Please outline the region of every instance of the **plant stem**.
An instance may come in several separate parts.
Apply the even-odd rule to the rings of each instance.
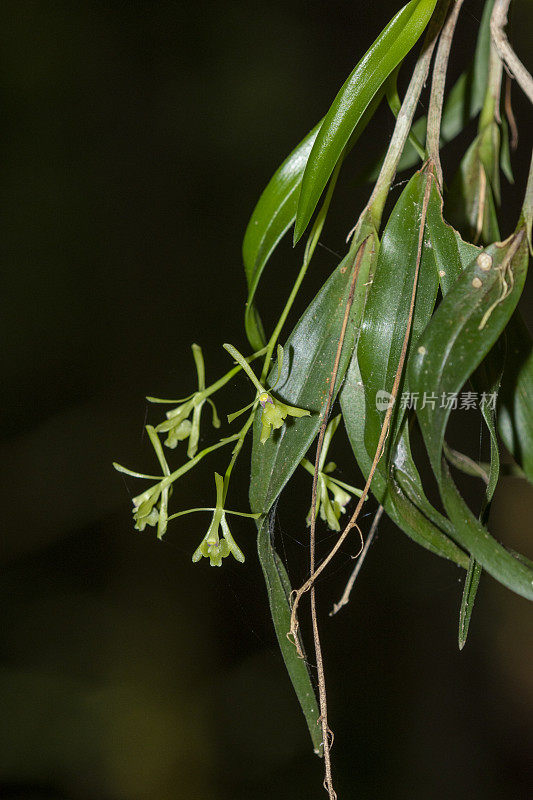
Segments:
[[[352,572],[340,599],[333,607],[328,616],[334,616],[342,607],[348,604],[353,587],[367,555],[376,533],[384,510],[383,506],[380,505],[377,510],[367,537],[362,551],[358,558],[355,566]]]
[[[228,343],[224,343],[223,346],[237,362],[257,389],[259,393],[263,392],[264,388],[257,378],[240,352],[232,345]]]
[[[395,176],[397,167],[410,131],[417,105],[427,77],[434,48],[448,9],[449,0],[440,0],[431,19],[419,57],[416,64],[400,111],[397,118],[393,134],[378,178],[368,204],[376,229],[379,229],[384,208],[392,182]]]
[[[265,359],[261,374],[261,382],[266,381],[271,362],[273,352],[280,334],[306,273],[314,253],[324,226],[326,217],[342,164],[343,158],[342,156],[337,164],[330,180],[323,204],[315,221],[307,242],[304,254],[303,262],[295,282],[274,330],[267,345]]]
[[[500,58],[506,65],[532,104],[533,104],[533,78],[513,50],[504,31],[507,21],[507,17],[510,0],[496,0],[493,9],[490,26],[491,30],[492,40]]]
[[[440,36],[433,70],[427,126],[426,146],[429,158],[433,161],[439,185],[442,189],[443,180],[440,156],[440,133],[447,69],[452,41],[463,0],[455,0],[454,4],[448,15]]]

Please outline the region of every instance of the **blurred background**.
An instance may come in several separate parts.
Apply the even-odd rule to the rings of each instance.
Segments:
[[[232,529],[247,558],[244,566],[228,558],[220,571],[189,561],[209,522],[202,514],[173,522],[164,541],[132,530],[130,498],[142,484],[113,472],[112,460],[152,473],[156,464],[142,425],[160,419],[143,396],[180,397],[195,389],[191,342],[203,345],[209,383],[229,368],[222,341],[246,350],[242,321],[246,293],[239,247],[252,206],[275,168],[322,115],[360,56],[400,5],[396,0],[377,3],[296,0],[196,2],[4,0],[0,8],[2,212],[1,224],[3,360],[2,501],[0,796],[6,800],[134,800],[322,798],[322,764],[314,755],[275,641],[250,521],[236,520]],[[483,576],[467,647],[459,654],[456,644],[462,573],[419,548],[385,520],[362,572],[350,605],[332,620],[326,614],[341,593],[351,568],[350,545],[318,586],[330,704],[336,786],[340,798],[513,798],[532,797],[533,615],[530,604]],[[354,177],[382,149],[393,127],[392,115],[383,108],[348,164],[322,241],[293,320],[346,252],[344,242],[369,193]],[[303,473],[277,511],[276,542],[296,585],[307,575],[306,524],[310,482]],[[499,488],[491,517],[494,535],[530,556],[533,491],[525,482],[506,477]],[[531,142],[531,112],[515,87],[512,93],[522,139],[513,161],[519,193],[504,183],[503,232],[507,236],[517,217]],[[260,306],[267,325],[275,319],[301,256],[284,243],[262,287]],[[175,509],[213,503],[213,470],[226,464],[225,452],[191,473],[174,494]],[[471,57],[483,2],[468,0],[462,12],[451,73],[453,81]],[[515,1],[514,45],[529,67],[533,6],[525,0]],[[248,402],[248,385],[237,379],[218,402],[221,416]],[[247,458],[232,484],[230,507],[246,509]],[[335,457],[345,481],[359,481],[348,449],[339,439]],[[480,444],[480,420],[467,418],[461,435],[475,456]],[[447,180],[475,130],[447,149]],[[403,86],[410,77],[411,59],[401,72]]]

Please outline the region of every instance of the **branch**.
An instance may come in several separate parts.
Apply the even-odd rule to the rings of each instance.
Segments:
[[[507,24],[507,16],[510,0],[495,0],[493,11],[491,17],[490,27],[493,42],[498,54],[518,83],[532,104],[533,104],[533,79],[531,75],[516,55],[509,42],[504,29]]]

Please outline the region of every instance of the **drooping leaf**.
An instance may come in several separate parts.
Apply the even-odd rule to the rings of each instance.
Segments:
[[[466,642],[473,608],[476,595],[482,570],[481,565],[471,556],[466,576],[460,609],[459,630],[458,641],[460,650],[462,650]]]
[[[358,247],[356,242],[350,252],[327,281],[299,321],[284,346],[284,357],[280,379],[275,388],[275,394],[284,402],[310,411],[312,415],[288,423],[274,433],[263,445],[260,441],[261,418],[259,413],[255,421],[250,494],[251,507],[258,512],[267,513],[317,435],[329,390],[329,385],[351,285],[354,264]],[[370,263],[373,257],[373,234],[367,231],[360,241],[367,241],[357,277],[353,302],[335,385],[336,393],[347,368],[360,318]],[[272,387],[277,370],[274,366],[267,384]]]
[[[445,297],[420,338],[410,363],[409,378],[411,390],[435,393],[437,397],[453,397],[483,360],[501,334],[513,312],[523,287],[527,268],[528,253],[525,232],[523,228],[505,242],[491,245],[466,268]],[[427,406],[418,407],[417,413],[427,450],[445,509],[454,526],[454,538],[463,547],[495,578],[519,594],[533,599],[533,571],[512,555],[492,537],[466,504],[457,489],[443,455],[444,436],[451,409],[447,401],[431,409]]]
[[[407,450],[407,431],[402,434],[395,452],[395,460],[393,469],[398,462],[398,472],[390,479],[388,484],[379,471],[375,471],[370,490],[392,521],[411,539],[431,552],[453,561],[466,569],[468,565],[468,557],[449,537],[446,530],[450,523],[432,507],[423,491],[419,474],[411,457],[405,457]],[[365,480],[369,475],[374,454],[368,454],[365,443],[365,395],[357,361],[357,352],[354,351],[340,395],[340,400],[344,423],[356,460]]]
[[[363,320],[356,358],[354,354],[341,396],[341,405],[349,438],[360,469],[367,478],[378,445],[388,400],[395,378],[406,332],[415,277],[424,199],[427,183],[434,179],[424,171],[416,174],[406,187],[392,212],[384,232]],[[380,460],[371,485],[372,491],[387,513],[410,537],[432,551],[466,566],[467,558],[447,534],[449,522],[433,508],[423,493],[420,479],[410,453],[408,429],[404,424],[400,438],[396,436],[402,425],[404,408],[397,402],[388,438],[389,445]],[[424,229],[422,238],[426,243],[422,250],[411,336],[411,347],[429,320],[435,304],[439,282],[434,253]]]
[[[482,137],[478,136],[470,146],[462,160],[457,174],[452,182],[446,205],[446,213],[452,224],[469,239],[475,242],[489,242],[498,241],[500,237],[494,194],[494,185],[491,181],[491,175],[482,156]]]
[[[503,362],[501,348],[498,341],[488,357],[484,360],[474,374],[472,380],[473,386],[481,399],[480,408],[484,420],[490,435],[490,461],[484,498],[478,520],[483,524],[487,524],[489,515],[490,505],[498,482],[500,471],[500,463],[499,448],[496,429],[496,400],[501,380]],[[472,614],[482,570],[482,566],[471,556],[463,590],[459,618],[459,627],[458,638],[460,651],[464,648],[467,638]]]
[[[273,545],[271,525],[268,515],[257,521],[258,529],[257,549],[266,584],[270,608],[276,634],[282,655],[292,683],[307,723],[316,754],[322,754],[322,738],[321,729],[318,724],[319,712],[317,701],[305,659],[300,658],[294,645],[287,637],[290,627],[291,608],[289,599],[291,588],[286,570]]]
[[[255,304],[255,298],[259,282],[270,257],[285,234],[290,228],[295,220],[301,181],[310,151],[321,123],[319,123],[290,155],[273,176],[260,198],[247,227],[243,244],[243,257],[248,285],[248,295],[245,312],[245,328],[249,342],[255,350],[259,349],[265,344],[265,336],[260,316]],[[375,113],[382,99],[385,90],[383,86],[376,94],[355,127],[345,148],[338,160],[336,167],[338,172],[343,158],[355,145]],[[328,192],[321,208],[322,218],[310,234],[310,239],[319,239],[322,230],[334,187],[336,176],[334,172],[329,183]],[[309,243],[303,258],[308,258]],[[311,246],[312,251],[316,246],[316,240]]]
[[[434,10],[436,0],[412,0],[402,8],[385,28],[357,65],[342,87],[325,117],[312,148],[303,176],[296,218],[294,239],[296,243],[305,230],[337,162],[359,120],[372,99],[398,65],[412,48],[424,30]]]
[[[506,342],[506,358],[498,404],[498,431],[505,445],[521,468],[528,479],[533,483],[533,344],[531,336],[519,313],[515,312],[505,332]]]
[[[254,304],[254,297],[263,269],[275,248],[294,221],[297,206],[301,180],[309,154],[321,124],[321,121],[299,144],[276,171],[263,192],[252,214],[246,230],[243,242],[243,258],[248,287],[248,295],[245,316],[245,327],[250,344],[255,351],[264,346],[265,340],[260,318]]]
[[[434,180],[429,171],[424,170],[415,174],[404,189],[391,214],[382,237],[378,259],[363,317],[363,323],[358,345],[358,360],[366,397],[366,422],[365,439],[367,451],[373,455],[376,451],[387,407],[387,397],[392,391],[409,322],[409,315],[417,269],[417,261],[422,225],[422,249],[407,359],[418,337],[427,324],[435,305],[439,283],[433,249],[424,245],[425,227],[424,197],[428,183]],[[388,459],[393,453],[396,436],[403,416],[401,400],[394,409],[387,441],[387,453],[380,460],[378,468],[384,476],[388,473]],[[407,385],[403,383],[403,392],[407,392]]]

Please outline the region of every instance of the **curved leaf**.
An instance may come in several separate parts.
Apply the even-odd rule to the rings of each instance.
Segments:
[[[274,627],[282,655],[292,683],[308,725],[315,752],[322,754],[322,732],[318,724],[319,710],[306,661],[300,658],[294,645],[287,637],[290,627],[291,608],[290,603],[291,586],[284,565],[273,547],[271,526],[267,516],[257,522],[258,528],[257,549],[265,580]]]
[[[527,269],[528,251],[525,233],[523,229],[503,243],[491,245],[467,267],[445,297],[420,339],[410,364],[409,381],[413,391],[434,393],[438,397],[449,397],[458,392],[494,345],[512,314],[522,290]],[[458,492],[443,454],[444,435],[451,410],[448,402],[418,407],[417,414],[430,460],[447,514],[454,525],[454,537],[494,578],[523,596],[533,599],[533,571],[512,555],[493,538],[470,510]]]
[[[533,483],[533,344],[531,335],[517,311],[505,331],[507,347],[506,360],[498,403],[498,431],[505,445],[521,468],[528,479]]]
[[[303,176],[296,218],[294,241],[298,241],[306,228],[337,162],[359,120],[374,96],[398,65],[412,48],[424,30],[434,9],[437,0],[411,0],[388,24],[357,65],[342,87],[325,117],[312,148]]]
[[[383,233],[375,272],[364,314],[358,348],[358,360],[366,397],[366,426],[365,439],[367,450],[373,456],[378,445],[387,406],[383,401],[378,408],[378,401],[392,391],[408,325],[415,277],[421,225],[425,226],[426,220],[423,206],[427,183],[435,179],[426,171],[420,171],[414,175],[404,189],[393,210]],[[423,245],[421,258],[407,360],[414,344],[430,318],[436,301],[439,283],[433,248]],[[402,403],[397,402],[391,422],[387,448],[390,456],[393,450],[396,437],[403,415]],[[385,476],[388,472],[387,457],[382,457],[377,468]],[[408,391],[404,381],[403,392]]]
[[[257,311],[253,304],[255,293],[263,270],[270,256],[281,239],[293,223],[295,217],[301,180],[308,157],[322,121],[307,135],[291,153],[274,174],[261,195],[248,224],[243,241],[243,258],[248,288],[248,296],[245,314],[245,327],[249,342],[254,350],[260,350],[265,343],[262,327]]]
[[[245,328],[250,344],[256,349],[260,349],[266,341],[260,317],[254,302],[258,285],[267,262],[282,238],[294,222],[301,182],[311,147],[321,123],[319,123],[291,154],[274,175],[261,196],[249,222],[243,243],[243,257],[248,285],[248,296],[245,313]],[[383,86],[374,97],[357,124],[336,166],[338,172],[343,158],[355,145],[375,113],[382,99],[385,90]],[[329,184],[329,188],[321,210],[323,218],[310,234],[311,239],[316,238],[312,250],[320,236],[336,180],[334,173]],[[307,247],[304,259],[308,257]]]
[[[436,555],[449,559],[466,569],[469,557],[445,534],[447,520],[431,507],[423,491],[420,478],[411,458],[402,458],[407,448],[403,445],[406,434],[402,434],[396,453],[402,453],[401,475],[409,485],[403,487],[395,480],[388,484],[380,472],[375,471],[370,490],[393,522],[408,536],[414,541]],[[365,396],[357,361],[357,353],[355,350],[339,397],[345,426],[356,460],[366,481],[369,474],[374,454],[369,455],[365,445]],[[440,525],[432,523],[431,518],[439,518]]]
[[[464,588],[461,605],[459,623],[459,633],[458,637],[459,649],[462,650],[466,642],[472,613],[476,595],[482,570],[481,565],[471,556],[465,580]]]
[[[391,214],[383,235],[372,285],[365,310],[356,358],[354,354],[341,396],[341,404],[347,430],[356,458],[364,476],[368,476],[380,437],[388,396],[393,386],[407,327],[416,269],[424,200],[428,180],[433,182],[431,175],[421,171],[413,177],[402,193]],[[372,482],[372,492],[398,526],[417,542],[433,552],[467,566],[468,560],[465,555],[447,535],[450,523],[432,507],[423,492],[420,479],[410,453],[407,425],[402,425],[404,410],[399,402],[392,419],[387,452],[382,456]],[[414,343],[429,320],[435,304],[439,281],[434,252],[427,240],[421,258],[411,336]],[[378,405],[379,398],[386,401]]]

